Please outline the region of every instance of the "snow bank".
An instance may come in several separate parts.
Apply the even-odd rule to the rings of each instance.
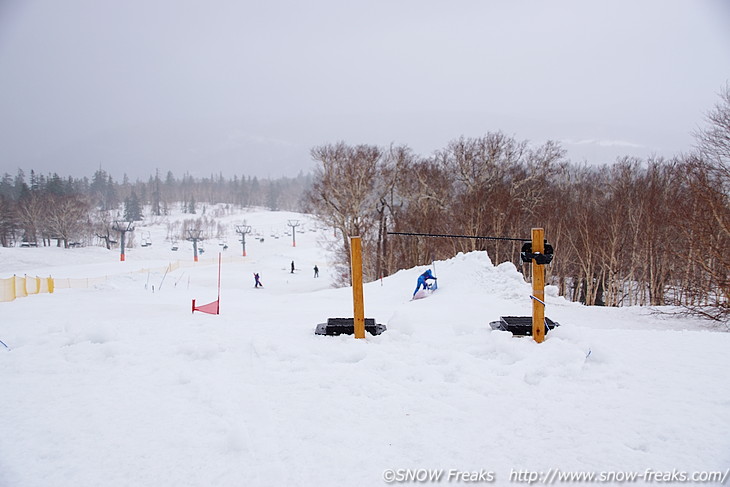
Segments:
[[[497,485],[509,484],[511,469],[605,471],[685,470],[726,469],[730,458],[730,391],[723,373],[729,366],[730,335],[707,330],[696,320],[653,314],[641,308],[587,308],[547,293],[547,315],[562,324],[542,344],[490,329],[488,323],[504,315],[530,315],[529,285],[509,262],[495,266],[484,253],[463,254],[434,264],[440,290],[426,299],[410,301],[417,277],[426,267],[405,270],[364,286],[366,316],[388,325],[387,333],[362,339],[314,336],[314,326],[330,317],[352,316],[352,290],[329,287],[325,229],[297,233],[297,248],[285,234],[287,214],[254,212],[228,218],[230,226],[243,220],[265,232],[282,231],[282,238],[252,239],[246,259],[222,267],[221,315],[190,314],[190,301],[209,302],[216,298],[217,269],[212,264],[178,269],[167,275],[160,289],[161,274],[117,272],[120,264],[98,249],[69,249],[63,254],[86,257],[65,263],[78,274],[103,272],[112,276],[102,285],[0,303],[0,338],[11,350],[0,349],[0,381],[4,393],[0,411],[0,485],[23,486],[75,485],[378,486],[386,469],[422,468],[495,471]],[[0,270],[5,276],[30,268],[45,272],[59,269],[56,252],[39,249],[5,249],[0,255]],[[140,268],[175,257],[161,240],[149,248],[133,250],[123,270]],[[13,256],[29,252],[53,257],[46,262]],[[265,289],[253,289],[252,272],[260,272]],[[322,277],[315,279],[311,269],[316,262]],[[295,274],[288,269],[291,259],[298,265]],[[150,228],[154,240],[164,229]]]

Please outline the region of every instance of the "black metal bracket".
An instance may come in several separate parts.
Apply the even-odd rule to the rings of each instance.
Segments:
[[[552,245],[545,240],[544,243],[544,253],[532,252],[532,243],[529,241],[523,243],[520,255],[522,263],[531,264],[533,260],[539,265],[546,265],[552,263],[554,252]]]

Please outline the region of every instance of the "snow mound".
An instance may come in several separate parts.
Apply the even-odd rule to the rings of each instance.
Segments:
[[[60,268],[80,277],[109,276],[100,284],[1,303],[0,338],[9,348],[0,347],[0,381],[3,385],[0,445],[0,485],[68,485],[381,486],[385,469],[428,468],[495,471],[497,485],[507,485],[513,469],[577,471],[724,470],[730,460],[730,423],[726,418],[730,395],[723,372],[730,367],[730,334],[707,331],[699,321],[639,308],[589,308],[563,300],[548,286],[546,315],[562,324],[542,344],[488,327],[500,315],[531,315],[530,285],[510,262],[494,265],[484,251],[461,254],[432,266],[440,288],[426,299],[411,301],[417,278],[429,265],[408,269],[364,286],[365,315],[389,326],[385,333],[358,341],[351,336],[315,336],[316,323],[353,314],[351,288],[331,289],[329,256],[324,245],[333,234],[306,216],[282,212],[245,212],[224,217],[230,226],[245,219],[263,237],[247,241],[248,257],[223,263],[221,274],[221,315],[191,314],[191,299],[206,303],[217,298],[217,266],[203,263],[160,272],[160,264],[184,256],[163,245],[164,221],[148,227],[155,246],[134,249],[124,264],[112,252],[69,248],[65,264],[53,249],[7,249],[0,252],[0,275],[14,274],[26,267],[57,276]],[[315,231],[298,232],[296,248],[285,234],[287,218],[296,218]],[[265,289],[254,289],[252,273],[259,272]],[[316,263],[322,277],[312,275]]]

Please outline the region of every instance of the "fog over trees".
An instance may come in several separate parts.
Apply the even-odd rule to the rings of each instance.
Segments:
[[[114,245],[113,221],[141,219],[143,206],[154,216],[165,216],[174,206],[200,220],[207,204],[226,203],[234,208],[256,206],[276,210],[298,210],[314,213],[339,235],[334,252],[339,284],[349,284],[349,236],[359,235],[363,242],[364,276],[370,281],[403,269],[473,250],[487,251],[494,263],[509,261],[520,267],[520,242],[459,238],[403,237],[388,232],[409,232],[521,238],[529,241],[532,227],[543,227],[556,255],[548,269],[548,282],[558,287],[560,295],[590,305],[675,305],[724,323],[730,319],[730,188],[730,84],[707,115],[707,125],[695,134],[696,146],[671,158],[620,158],[611,165],[596,166],[568,161],[559,143],[550,141],[538,146],[497,131],[476,138],[458,137],[430,156],[418,155],[406,145],[379,146],[364,144],[328,143],[310,149],[317,167],[312,175],[266,180],[242,176],[197,178],[157,172],[146,181],[116,181],[101,168],[89,179],[35,174],[4,174],[0,180],[0,246],[76,245]],[[206,227],[215,232],[215,221],[206,217]],[[529,265],[522,272],[529,278]],[[170,235],[171,240],[185,235]]]
[[[187,174],[178,179],[169,170],[163,178],[158,171],[146,181],[130,182],[125,176],[121,182],[116,181],[105,171],[99,168],[91,178],[61,178],[58,174],[40,175],[31,170],[28,178],[22,169],[14,176],[5,173],[0,180],[0,246],[22,245],[26,246],[53,245],[68,247],[74,244],[111,246],[115,235],[112,229],[114,221],[138,221],[143,219],[143,207],[149,206],[151,217],[163,217],[174,207],[191,215],[191,220],[202,218],[207,204],[227,203],[234,207],[256,206],[274,210],[297,210],[303,190],[311,183],[311,176],[301,175],[294,178],[283,178],[272,180],[238,176],[227,179],[220,175],[203,178],[195,178]]]

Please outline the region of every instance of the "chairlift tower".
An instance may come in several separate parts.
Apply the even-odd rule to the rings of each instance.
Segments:
[[[236,225],[236,233],[241,234],[242,250],[242,256],[246,258],[246,242],[245,238],[247,234],[251,232],[251,226],[243,224],[244,225]]]
[[[299,226],[299,220],[288,220],[288,224],[292,229],[293,247],[296,247],[296,241],[295,237],[296,231],[296,227]]]
[[[198,251],[197,244],[198,240],[202,240],[200,236],[202,231],[198,229],[188,229],[188,240],[193,242],[194,258],[194,262],[198,262]]]
[[[134,231],[133,221],[114,221],[112,228],[112,230],[116,231],[120,233],[120,261],[125,261],[125,236],[127,232]]]

